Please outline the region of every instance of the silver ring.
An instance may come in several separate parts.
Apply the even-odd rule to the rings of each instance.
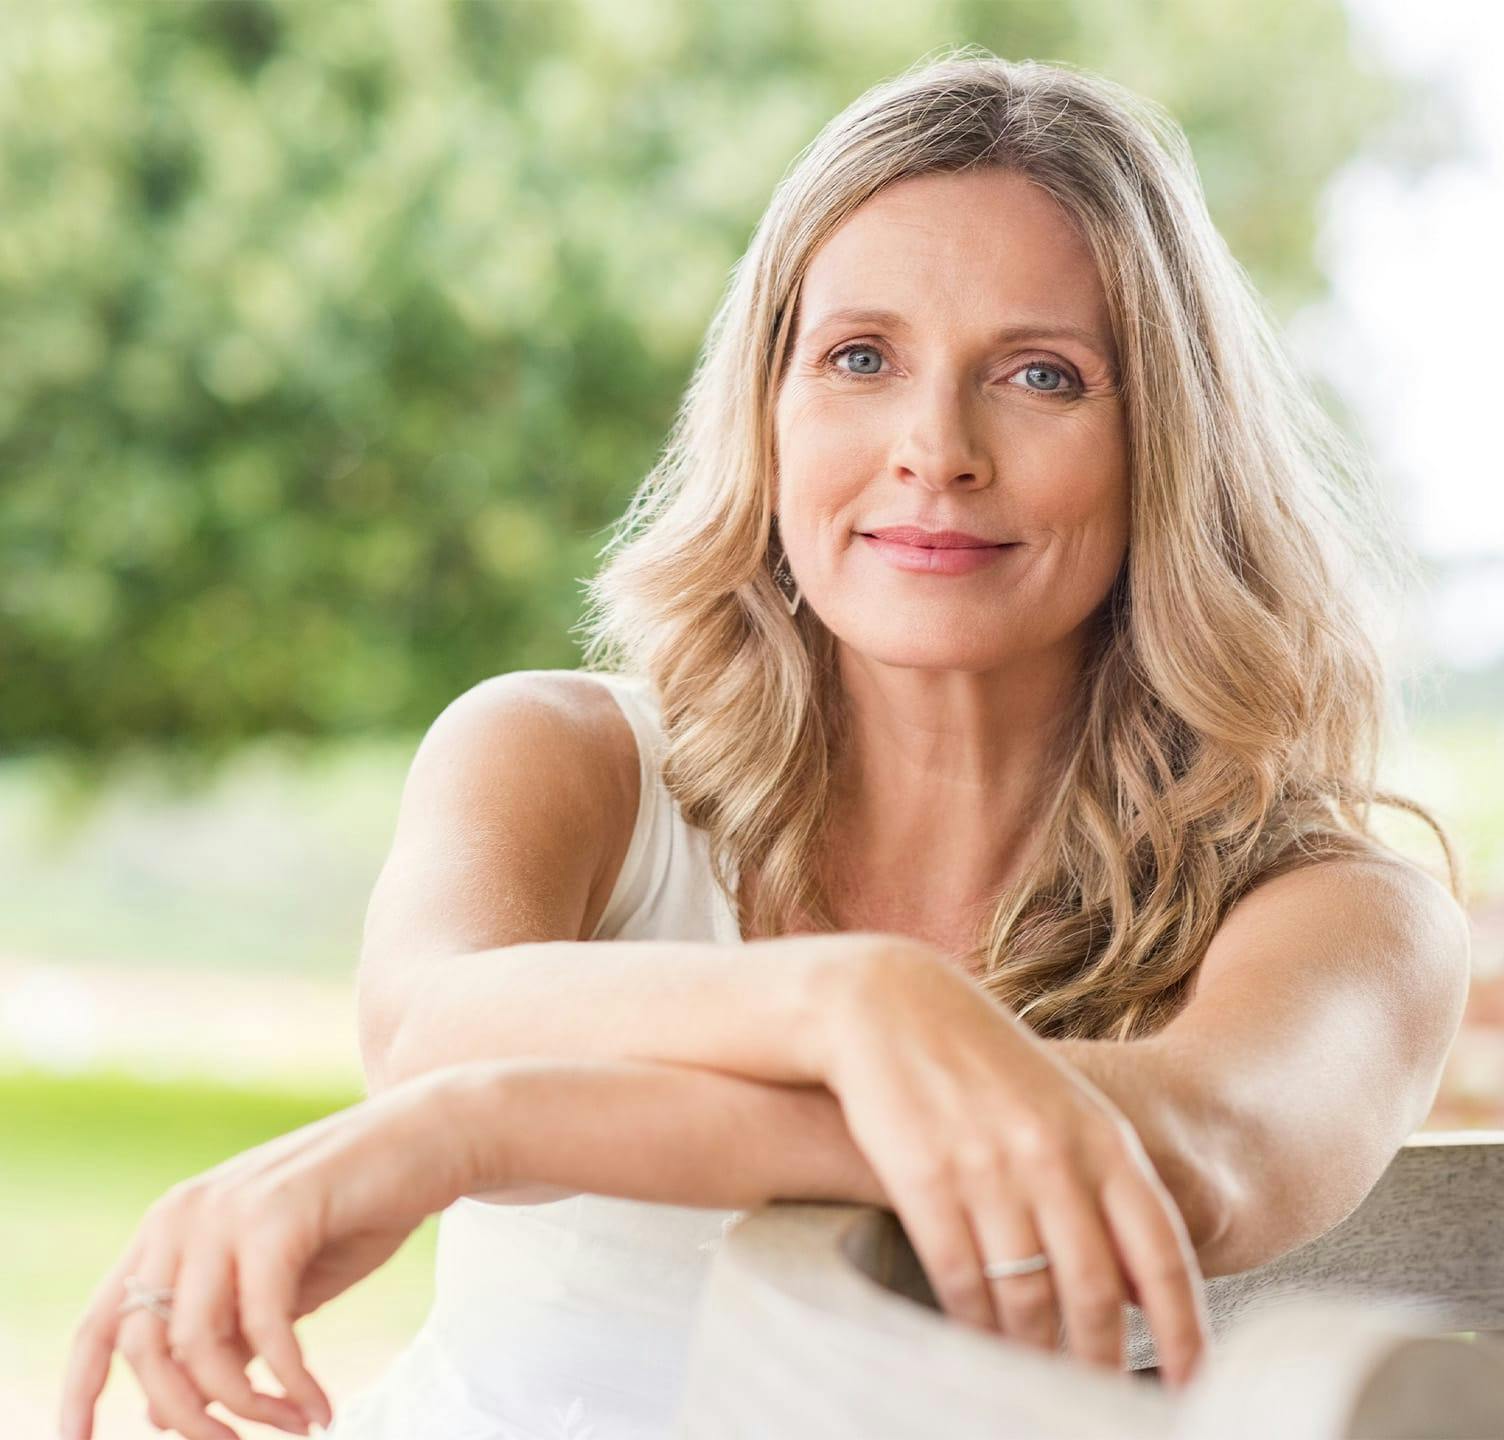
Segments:
[[[173,1291],[170,1287],[155,1287],[147,1286],[135,1276],[127,1276],[124,1282],[127,1294],[117,1307],[118,1313],[123,1315],[140,1308],[147,1309],[161,1319],[170,1320]]]
[[[989,1262],[983,1266],[983,1273],[986,1278],[991,1279],[1005,1278],[1037,1272],[1047,1267],[1051,1263],[1046,1253],[1042,1252],[1033,1256],[1018,1260]]]

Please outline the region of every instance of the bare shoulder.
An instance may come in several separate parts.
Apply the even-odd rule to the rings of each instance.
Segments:
[[[511,765],[523,754],[536,776],[559,781],[602,800],[608,811],[629,789],[635,802],[637,767],[635,737],[607,687],[588,675],[566,670],[522,670],[500,674],[477,683],[450,703],[432,725],[421,746],[420,757],[430,761],[462,762],[477,777],[495,762]]]
[[[581,938],[593,929],[629,847],[638,801],[636,738],[612,695],[600,680],[572,671],[524,670],[495,675],[469,688],[446,706],[422,739],[404,787],[389,871],[432,893],[449,871],[447,915],[460,919],[466,944],[504,944],[503,934]]]
[[[531,789],[558,799],[557,818],[587,827],[608,855],[618,839],[624,852],[638,804],[638,764],[635,736],[606,684],[585,673],[566,670],[521,670],[490,676],[456,698],[435,722],[423,746],[439,748],[444,759],[459,761],[474,780],[477,800],[510,798],[512,787],[486,785],[488,773],[502,766],[515,778],[522,763]]]
[[[1207,987],[1220,973],[1252,965],[1252,957],[1276,948],[1301,949],[1329,937],[1367,936],[1373,943],[1353,963],[1374,974],[1385,964],[1412,977],[1421,969],[1433,972],[1440,1002],[1454,1005],[1467,988],[1470,963],[1470,926],[1466,911],[1441,881],[1417,864],[1398,855],[1332,858],[1291,870],[1253,887],[1226,913],[1198,969],[1196,989]]]
[[[577,763],[579,780],[590,787],[596,801],[596,825],[604,856],[605,884],[589,919],[592,928],[628,849],[639,803],[640,775],[637,738],[607,684],[587,673],[565,670],[531,670],[497,678],[504,680],[519,679],[538,716],[552,715],[563,753],[555,758]]]
[[[1224,923],[1241,922],[1263,911],[1285,908],[1293,910],[1314,900],[1341,900],[1354,907],[1378,906],[1394,916],[1415,926],[1430,925],[1465,936],[1467,929],[1467,913],[1441,880],[1422,867],[1400,855],[1371,855],[1331,858],[1293,869],[1253,887],[1229,911]]]

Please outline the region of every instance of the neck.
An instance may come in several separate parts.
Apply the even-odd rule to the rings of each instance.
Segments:
[[[1081,671],[1076,651],[1040,652],[988,672],[935,671],[877,665],[843,651],[842,659],[849,723],[845,753],[835,758],[831,853],[848,885],[874,885],[932,897],[936,907],[948,908],[994,894],[1020,870],[1063,760],[1062,745]]]

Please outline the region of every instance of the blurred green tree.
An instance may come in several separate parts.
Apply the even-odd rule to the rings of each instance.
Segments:
[[[721,287],[787,162],[837,110],[877,79],[950,42],[1091,66],[1165,103],[1188,129],[1223,233],[1282,312],[1318,291],[1313,219],[1323,183],[1404,101],[1403,91],[1355,57],[1340,0],[1266,0],[1232,14],[1212,0],[1028,6],[970,0],[885,0],[848,4],[595,0],[389,4],[235,0],[176,5],[68,2],[7,7],[0,46],[0,748],[100,765],[141,743],[209,757],[256,733],[320,736],[421,727],[458,692],[491,672],[575,664],[580,578],[593,571],[610,523],[656,455]]]

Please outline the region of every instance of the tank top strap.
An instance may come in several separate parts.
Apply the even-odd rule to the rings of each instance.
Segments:
[[[635,736],[639,767],[639,800],[632,836],[615,885],[591,938],[614,937],[628,918],[639,911],[661,883],[658,871],[667,864],[672,846],[673,805],[661,778],[663,735],[658,704],[649,679],[645,676],[596,671],[581,671],[607,686]]]

